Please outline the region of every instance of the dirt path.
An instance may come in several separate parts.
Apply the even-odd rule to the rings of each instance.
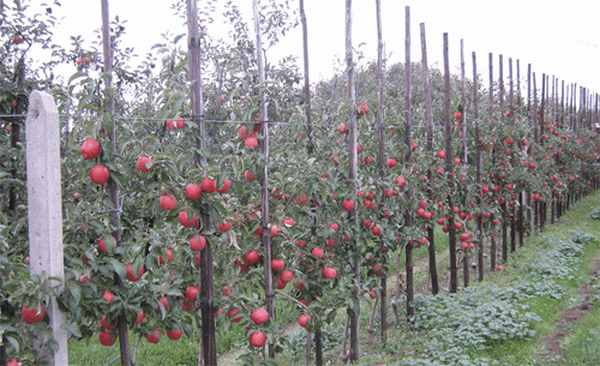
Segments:
[[[549,359],[558,356],[563,356],[566,354],[566,350],[561,345],[563,339],[571,334],[575,325],[579,322],[581,318],[590,312],[592,308],[592,303],[590,302],[591,290],[589,283],[584,283],[579,290],[580,297],[584,299],[584,303],[580,305],[567,309],[562,312],[556,328],[557,332],[546,337],[545,344],[545,348],[549,353],[537,355],[540,359]],[[600,260],[596,260],[595,267],[590,273],[590,278],[598,278],[600,270]]]

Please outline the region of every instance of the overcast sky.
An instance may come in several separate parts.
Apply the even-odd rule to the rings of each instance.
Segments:
[[[472,75],[471,52],[477,52],[479,70],[487,82],[488,54],[493,52],[495,80],[498,76],[498,55],[502,54],[505,61],[504,76],[508,76],[508,58],[520,60],[522,79],[526,76],[527,66],[530,62],[540,81],[542,72],[554,76],[568,84],[575,83],[600,92],[600,35],[597,19],[600,15],[600,2],[589,0],[558,1],[554,0],[512,0],[494,1],[472,0],[423,0],[417,1],[381,0],[383,19],[383,36],[390,63],[404,61],[405,7],[410,5],[412,42],[412,61],[421,60],[419,24],[425,23],[430,65],[441,67],[443,32],[449,33],[451,70],[455,73],[460,65],[460,40],[464,39],[467,64],[467,76]],[[344,53],[344,40],[345,0],[304,0],[308,22],[311,82],[331,76],[334,66]],[[170,8],[173,0],[112,0],[110,4],[111,19],[117,15],[129,22],[124,40],[126,45],[133,46],[138,54],[143,56],[153,44],[162,41],[161,34],[169,30],[174,34],[183,33],[186,29]],[[57,35],[67,43],[69,35],[81,34],[88,40],[92,40],[92,32],[101,26],[100,0],[61,0],[62,8],[55,14],[65,17]],[[360,48],[367,58],[376,58],[376,33],[375,0],[353,0],[353,42],[355,46],[364,43]],[[301,56],[302,46],[300,27],[295,31],[289,33],[276,48],[270,50],[269,59],[291,54]],[[215,22],[212,29],[218,38],[227,37],[221,26],[223,21],[219,13],[214,16]],[[232,0],[237,2],[250,21],[252,0]],[[33,0],[35,4],[44,0]],[[298,1],[291,1],[296,7]]]

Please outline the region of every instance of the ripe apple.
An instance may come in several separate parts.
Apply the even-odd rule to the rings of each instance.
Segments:
[[[144,272],[144,266],[139,266],[137,278],[133,273],[131,264],[127,264],[126,269],[126,276],[128,280],[132,282],[136,282],[141,279],[142,276]]]
[[[293,275],[294,275],[292,271],[288,270],[283,270],[281,274],[281,279],[287,283],[288,282],[289,282],[293,279]]]
[[[179,116],[176,122],[176,126],[178,129],[182,129],[186,127],[186,124],[183,118]]]
[[[108,180],[109,176],[109,170],[105,167],[103,165],[97,164],[91,169],[90,170],[89,175],[92,182],[98,184],[103,184]]]
[[[284,267],[284,263],[283,259],[273,259],[271,262],[271,266],[272,270],[277,272],[282,271]],[[285,281],[288,282],[290,281]]]
[[[137,161],[137,168],[142,172],[149,172],[153,167],[153,159],[150,158],[145,156],[140,156]]]
[[[135,325],[142,323],[143,320],[145,316],[145,314],[142,310],[142,312],[138,313],[135,321],[134,322]]]
[[[169,129],[174,130],[178,129],[177,128],[177,126],[173,124],[172,120],[168,119],[164,121],[166,122],[165,123]]]
[[[204,177],[201,183],[202,192],[203,191],[207,193],[211,193],[215,192],[217,187],[217,183],[216,180],[214,180]]]
[[[299,325],[304,328],[306,328],[308,322],[311,317],[311,316],[307,314],[303,314],[299,317],[298,321]]]
[[[169,305],[168,300],[166,296],[163,296],[158,299],[158,302],[161,303],[162,303],[165,309],[165,311],[168,311],[169,309]],[[157,311],[160,311],[160,303],[159,306],[157,307]]]
[[[178,217],[180,224],[185,227],[192,227],[198,224],[198,219],[196,215],[197,214],[193,214],[191,220],[189,219],[188,212],[184,210],[185,211],[181,211]]]
[[[190,239],[190,246],[193,251],[203,250],[206,244],[206,238],[202,235],[196,235]]]
[[[42,306],[40,310],[40,306],[38,303],[35,308],[29,310],[27,304],[23,305],[21,312],[22,318],[27,324],[30,324],[38,322],[39,322],[43,319],[45,312],[45,310],[43,306]],[[39,315],[38,313],[39,310]]]
[[[311,252],[314,256],[318,258],[322,258],[324,254],[324,250],[318,247],[314,247]]]
[[[86,159],[94,159],[101,155],[102,150],[99,142],[95,139],[91,138],[87,138],[82,144],[80,149],[82,156]]]
[[[308,196],[307,198],[306,194],[302,194],[302,196],[301,198],[298,194],[296,197],[296,200],[299,205],[306,205],[308,202]]]
[[[391,158],[387,160],[387,166],[391,168],[395,167],[397,164],[397,163],[396,159]]]
[[[250,149],[254,149],[257,148],[258,144],[258,142],[257,138],[253,136],[250,136],[246,138],[244,142],[244,145]]]
[[[441,150],[437,153],[438,158],[443,159],[447,156],[446,155],[445,151]]]
[[[351,211],[354,207],[354,201],[350,200],[345,200],[342,205],[342,209],[346,211]]]
[[[251,171],[247,170],[246,170],[244,174],[244,178],[249,182],[255,181],[256,177]]]
[[[376,236],[382,235],[381,234],[381,229],[377,226],[373,226],[371,230],[372,234]]]
[[[244,255],[244,257],[246,264],[253,264],[258,262],[259,260],[259,255],[257,251],[255,250],[249,250],[251,251],[247,251]]]
[[[109,323],[106,314],[103,314],[101,320],[101,324],[104,329],[109,330],[113,329],[115,328],[117,324],[116,319],[114,324]]]
[[[165,211],[169,211],[175,209],[177,201],[176,198],[168,194],[165,194],[161,196],[160,201],[160,205],[161,209]]]
[[[186,289],[186,293],[185,298],[190,301],[194,303],[197,299],[197,295],[200,290],[199,288],[192,286],[188,286]]]
[[[363,103],[362,103],[358,105],[358,112],[360,115],[364,115],[368,113],[369,113],[369,108],[367,104]]]
[[[187,198],[194,201],[199,199],[201,195],[202,190],[200,186],[196,184],[192,183],[190,183],[186,185],[185,190],[185,194]]]
[[[251,315],[251,319],[255,324],[259,325],[264,323],[269,319],[269,315],[266,309],[264,308],[260,308],[255,310],[254,310]]]
[[[182,328],[180,327],[181,328],[167,331],[167,335],[169,339],[173,340],[177,340],[181,337],[182,333]]]
[[[173,258],[173,254],[171,249],[167,248],[165,249],[167,256],[166,264],[167,263],[171,263],[171,262]],[[165,263],[165,259],[161,256],[159,256],[159,262],[160,264],[164,264]]]
[[[453,114],[455,115],[453,115],[455,119],[461,119],[462,117],[462,113],[458,111]]]
[[[113,338],[112,333],[111,331],[107,330],[99,332],[99,339],[101,344],[105,346],[112,346],[115,342],[116,338]]]
[[[114,298],[115,296],[113,292],[106,290],[108,291],[105,291],[102,297],[104,299],[110,304],[111,304],[114,302]]]
[[[250,344],[254,347],[263,347],[266,342],[267,337],[265,333],[261,331],[254,331],[254,332],[250,334],[249,339]]]
[[[21,43],[23,39],[22,38],[21,36],[17,35],[15,35],[12,40],[13,45],[14,44],[18,44]]]
[[[231,186],[231,183],[229,179],[224,179],[223,182],[223,187],[219,189],[217,189],[217,192],[221,194],[227,193]]]
[[[146,338],[148,342],[153,343],[157,343],[159,342],[162,335],[162,334],[159,330],[155,328],[153,332],[148,333],[147,337]]]
[[[228,314],[227,314],[231,322],[237,323],[241,321],[242,319],[242,317],[241,316],[233,317],[241,311],[238,309],[232,309],[228,311]]]
[[[324,277],[328,279],[334,279],[337,275],[337,269],[331,267],[327,267],[323,269],[323,271]]]
[[[231,220],[229,220],[223,224],[217,223],[216,226],[217,230],[221,232],[226,232],[230,230],[232,225]]]
[[[108,247],[108,249],[106,245],[107,243],[104,236],[98,242],[98,247],[101,252],[105,253],[109,253],[109,248],[111,253],[114,249],[116,245],[116,239],[112,236],[110,236],[110,239]]]

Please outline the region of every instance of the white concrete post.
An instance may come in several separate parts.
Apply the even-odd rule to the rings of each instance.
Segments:
[[[30,94],[28,115],[26,121],[26,146],[28,213],[30,256],[30,265],[31,273],[41,275],[43,271],[48,276],[64,279],[62,231],[61,165],[60,160],[60,130],[58,112],[52,96],[43,92],[34,91]],[[59,345],[58,351],[48,359],[52,365],[59,366],[68,365],[67,340],[67,332],[60,327],[65,321],[65,314],[59,311],[56,299],[52,298],[46,309],[53,332],[53,336]]]

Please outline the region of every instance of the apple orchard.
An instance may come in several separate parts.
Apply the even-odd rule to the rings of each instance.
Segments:
[[[128,336],[159,344],[195,337],[203,364],[215,364],[220,337],[233,334],[245,344],[245,365],[292,352],[282,327],[293,322],[304,328],[313,344],[316,364],[323,364],[323,328],[347,316],[341,359],[359,360],[361,306],[378,298],[380,342],[385,343],[388,323],[413,316],[413,256],[427,258],[431,292],[457,292],[460,278],[464,288],[490,271],[501,270],[511,251],[517,251],[526,235],[534,235],[561,216],[571,203],[598,188],[600,138],[591,127],[598,121],[598,94],[543,74],[513,77],[513,60],[489,59],[489,67],[501,70],[486,86],[475,68],[471,77],[450,74],[448,64],[466,56],[455,50],[445,54],[445,70],[428,69],[426,57],[386,66],[382,53],[356,61],[348,29],[347,67],[331,79],[311,84],[306,76],[307,64],[290,57],[266,64],[262,54],[288,29],[305,26],[302,1],[254,1],[260,21],[247,25],[236,4],[227,4],[225,18],[233,38],[229,44],[201,31],[208,17],[215,16],[211,1],[176,1],[172,10],[188,21],[189,34],[162,39],[135,68],[131,50],[120,42],[128,25],[117,17],[103,25],[109,36],[89,43],[76,36],[69,45],[54,45],[52,30],[57,21],[50,9],[31,6],[28,1],[3,4],[0,32],[2,40],[0,74],[0,186],[0,306],[0,364],[37,364],[57,350],[45,311],[51,297],[57,296],[71,342],[97,338],[103,346],[119,347],[122,365],[134,365],[135,353]],[[53,96],[60,114],[63,213],[64,283],[58,288],[48,286],[48,278],[30,275],[28,264],[27,208],[24,120],[32,90],[44,90]],[[451,270],[436,267],[436,254],[448,252]],[[51,52],[46,60],[32,60],[34,48]],[[60,79],[51,70],[68,65],[71,75]],[[36,22],[27,21],[35,13]]]

